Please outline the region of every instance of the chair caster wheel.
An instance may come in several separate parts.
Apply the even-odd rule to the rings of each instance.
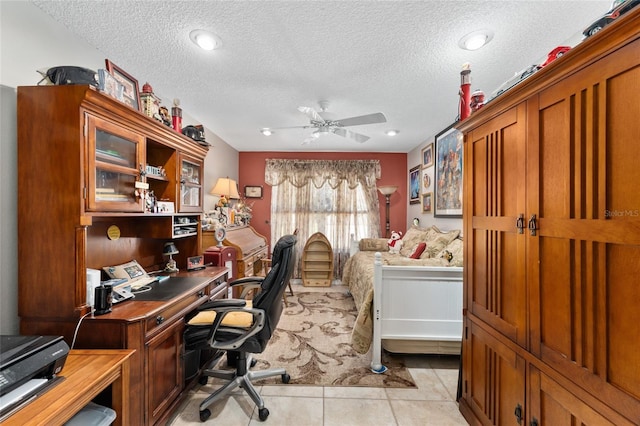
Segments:
[[[290,379],[290,375],[285,373],[281,375],[282,382],[286,384],[289,383]]]
[[[268,418],[269,414],[269,410],[266,408],[261,408],[263,409],[259,409],[259,418],[261,421],[265,421]]]
[[[206,385],[208,381],[208,377],[206,376],[202,376],[198,379],[198,383],[201,385]]]
[[[205,422],[210,416],[211,415],[211,411],[209,409],[205,409],[205,410],[200,411],[200,420],[201,422]]]
[[[250,364],[250,368],[252,368],[257,364],[257,360],[256,359],[252,359]]]

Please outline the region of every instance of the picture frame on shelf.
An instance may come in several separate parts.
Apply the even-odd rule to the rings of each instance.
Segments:
[[[106,69],[123,87],[122,101],[136,110],[141,111],[141,106],[138,80],[113,63],[109,59],[105,59]]]
[[[123,102],[123,96],[124,88],[122,84],[117,80],[105,69],[98,69],[98,87],[100,91],[116,99],[121,102]]]
[[[409,189],[410,187],[409,196],[409,204],[419,204],[420,202],[421,185],[420,178],[420,165],[413,167],[409,170]]]
[[[434,156],[433,155],[433,143],[429,143],[426,147],[422,149],[421,153],[422,162],[422,166],[423,168],[427,168],[433,166],[434,160],[433,161]]]
[[[435,203],[433,203],[433,212],[435,217],[462,218],[463,186],[463,136],[461,132],[456,129],[451,125],[435,136],[435,173],[434,177]]]
[[[433,192],[429,192],[427,193],[423,193],[421,202],[422,206],[422,212],[425,213],[430,213],[432,212],[433,198]]]
[[[244,187],[244,192],[245,198],[259,198],[259,199],[263,198],[263,186],[258,186],[248,185]]]

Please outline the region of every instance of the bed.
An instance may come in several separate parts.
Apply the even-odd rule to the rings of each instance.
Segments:
[[[386,239],[364,239],[353,242],[351,255],[344,268],[342,280],[348,287],[358,310],[356,321],[351,338],[352,347],[361,354],[372,350],[371,369],[377,373],[385,370],[380,361],[382,348],[390,352],[409,353],[460,354],[462,335],[462,241],[459,237],[459,231],[443,232],[434,227],[428,228],[411,228],[403,238],[403,246],[398,254],[389,252]],[[424,241],[428,247],[419,257],[415,257],[415,248]]]

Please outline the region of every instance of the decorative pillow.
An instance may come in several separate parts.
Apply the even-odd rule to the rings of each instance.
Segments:
[[[426,239],[427,247],[421,256],[421,258],[427,258],[436,257],[438,253],[439,253],[454,240],[459,236],[460,230],[456,230],[445,232],[440,232],[437,228],[433,227],[430,231],[428,236]]]
[[[418,244],[413,253],[409,256],[412,259],[419,259],[421,255],[424,251],[426,247],[426,243],[422,242]]]
[[[402,238],[403,244],[399,254],[407,258],[411,256],[415,248],[419,243],[424,242],[428,242],[427,236],[431,230],[430,228],[424,228],[412,227],[407,230],[406,234]]]
[[[359,251],[373,251],[386,252],[390,250],[388,244],[387,239],[381,238],[364,238],[359,241]]]
[[[456,238],[439,253],[435,257],[447,259],[446,258],[451,255],[451,259],[449,261],[450,266],[463,266],[463,240],[459,238]]]

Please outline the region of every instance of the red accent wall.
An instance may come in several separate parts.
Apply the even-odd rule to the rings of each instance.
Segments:
[[[244,187],[248,185],[253,186],[258,185],[263,186],[263,199],[247,199],[248,203],[253,203],[253,216],[251,224],[257,232],[270,239],[270,221],[271,187],[264,183],[265,159],[297,159],[306,160],[310,159],[325,160],[379,160],[381,167],[381,178],[377,181],[378,186],[385,185],[398,185],[398,190],[390,197],[390,229],[406,233],[408,171],[406,153],[358,153],[330,152],[239,152],[239,191],[244,195]],[[381,237],[385,236],[385,197],[378,192],[380,207]]]

